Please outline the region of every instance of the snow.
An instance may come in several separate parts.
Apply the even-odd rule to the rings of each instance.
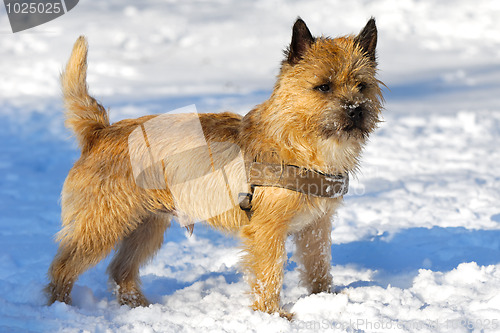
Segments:
[[[106,1],[81,1],[70,13],[29,31],[12,34],[5,11],[0,9],[0,74],[0,210],[0,332],[443,332],[500,332],[500,152],[497,145],[500,139],[500,2],[491,0],[399,1],[311,1],[304,2],[279,0],[247,2],[232,0],[186,2],[161,0],[114,0]],[[287,266],[282,300],[284,307],[297,315],[291,322],[277,316],[254,312],[249,309],[248,287],[238,270],[239,242],[197,223],[191,238],[176,223],[167,232],[165,242],[155,259],[141,270],[144,291],[153,304],[145,309],[119,306],[110,290],[105,271],[109,258],[81,276],[73,292],[73,306],[59,303],[47,307],[41,290],[47,282],[46,272],[58,246],[53,239],[60,226],[59,194],[65,177],[79,153],[75,142],[63,125],[58,76],[78,35],[85,34],[89,40],[89,83],[91,91],[110,109],[112,120],[164,112],[195,103],[198,112],[230,110],[243,113],[269,96],[295,17],[301,16],[314,34],[335,35],[358,32],[372,15],[376,17],[379,30],[379,76],[386,83],[384,121],[366,148],[359,173],[352,178],[349,192],[333,223],[332,271],[337,293],[309,295],[301,285],[293,260]],[[291,257],[294,247],[290,241],[286,247]]]

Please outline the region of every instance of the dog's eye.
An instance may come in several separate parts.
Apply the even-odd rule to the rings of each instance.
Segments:
[[[330,89],[330,84],[323,84],[318,86],[317,85],[314,89],[322,92],[326,92],[330,91],[331,87]]]
[[[357,87],[359,88],[357,89],[361,92],[364,92],[367,88],[368,85],[366,84],[368,83],[362,82],[360,83],[359,83]]]

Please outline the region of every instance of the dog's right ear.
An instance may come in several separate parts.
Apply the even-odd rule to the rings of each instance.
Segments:
[[[314,43],[314,38],[310,32],[304,21],[299,17],[296,21],[293,27],[292,38],[290,46],[287,52],[287,60],[290,65],[294,65],[299,62],[302,58],[307,49]]]

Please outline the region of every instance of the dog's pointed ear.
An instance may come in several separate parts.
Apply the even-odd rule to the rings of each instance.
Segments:
[[[376,62],[376,55],[375,51],[377,43],[377,28],[375,23],[375,19],[372,17],[367,23],[363,30],[359,34],[359,35],[355,37],[355,42],[359,45],[372,61]]]
[[[289,64],[294,65],[302,58],[304,54],[307,50],[314,42],[314,38],[310,32],[305,22],[299,17],[296,21],[293,27],[292,31],[292,38],[290,46],[287,52],[287,60]]]

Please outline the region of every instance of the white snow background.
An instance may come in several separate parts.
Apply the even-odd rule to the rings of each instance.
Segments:
[[[226,0],[197,1],[123,0],[96,1],[82,0],[71,12],[53,21],[22,33],[11,33],[4,6],[0,14],[0,332],[461,332],[500,332],[500,72],[500,1],[488,0],[403,0],[303,1],[267,0],[248,1]],[[379,31],[379,78],[386,83],[384,121],[367,146],[359,173],[333,223],[332,269],[337,293],[308,296],[300,282],[292,260],[288,264],[282,296],[284,307],[297,314],[292,322],[276,316],[250,311],[248,288],[238,270],[238,242],[198,223],[191,238],[175,223],[167,232],[165,242],[157,257],[141,270],[145,293],[154,304],[146,308],[131,309],[117,304],[107,284],[106,260],[81,276],[73,290],[73,306],[57,303],[48,307],[41,291],[47,281],[46,272],[58,246],[53,239],[60,226],[60,192],[65,175],[79,155],[75,141],[63,126],[58,76],[68,58],[74,41],[82,33],[89,39],[89,83],[91,91],[111,112],[112,120],[168,111],[194,103],[200,112],[236,111],[243,114],[269,96],[282,58],[282,50],[289,44],[292,23],[300,15],[315,35],[339,35],[359,32],[371,15],[376,18]],[[291,257],[293,243],[286,244]]]

